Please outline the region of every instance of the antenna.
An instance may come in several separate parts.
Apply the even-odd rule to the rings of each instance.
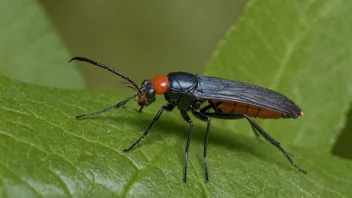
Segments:
[[[115,69],[108,66],[102,63],[100,63],[96,61],[83,57],[73,57],[69,62],[69,63],[74,60],[85,62],[92,64],[107,70],[113,73],[130,82],[137,90],[139,89],[136,83],[131,79],[125,75],[120,72],[116,71]]]

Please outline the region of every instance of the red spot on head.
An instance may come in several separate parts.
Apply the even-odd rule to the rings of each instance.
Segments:
[[[300,116],[304,116],[304,113],[302,111],[297,115]]]
[[[155,93],[158,95],[164,94],[168,89],[169,83],[168,78],[165,76],[157,76],[150,80],[150,81],[152,84],[154,88]]]

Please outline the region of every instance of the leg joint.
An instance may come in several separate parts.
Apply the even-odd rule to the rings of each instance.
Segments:
[[[194,121],[190,120],[188,122],[191,127],[193,127],[193,122]]]

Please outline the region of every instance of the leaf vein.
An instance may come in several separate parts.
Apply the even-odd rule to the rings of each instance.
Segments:
[[[23,179],[21,179],[23,178],[19,176],[13,171],[8,167],[6,166],[0,161],[0,166],[4,167],[4,168],[14,176],[20,181],[27,186],[29,186],[27,187],[33,191],[33,192],[41,197],[45,197],[45,196],[41,194],[27,181]]]

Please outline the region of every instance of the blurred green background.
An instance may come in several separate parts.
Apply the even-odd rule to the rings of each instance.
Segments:
[[[85,56],[112,66],[138,82],[156,75],[166,74],[172,71],[186,71],[200,74],[216,48],[219,40],[223,39],[230,26],[234,24],[236,20],[243,10],[246,0],[225,0],[221,1],[203,0],[189,1],[185,0],[177,1],[162,1],[158,0],[144,1],[121,1],[107,0],[103,2],[90,0],[62,1],[49,1],[39,0],[62,38],[65,45],[73,56]],[[106,88],[115,89],[120,86],[120,79],[107,72],[85,64],[78,64],[79,68],[83,75],[88,88]]]
[[[101,69],[85,64],[75,63],[80,71],[76,75],[58,73],[54,67],[49,67],[59,65],[66,68],[71,68],[76,66],[67,62],[71,56],[84,56],[107,64],[119,70],[138,82],[156,75],[165,74],[174,71],[184,71],[201,74],[220,40],[225,38],[226,32],[233,25],[244,10],[247,0],[228,0],[218,1],[204,0],[188,1],[184,0],[176,1],[163,1],[159,0],[143,1],[117,1],[107,0],[103,2],[90,0],[63,1],[49,1],[39,0],[32,11],[32,1],[26,3],[30,9],[25,6],[21,5],[21,9],[9,12],[7,8],[16,6],[14,1],[4,1],[0,3],[1,13],[7,13],[0,21],[0,26],[10,28],[18,29],[18,31],[0,32],[0,57],[5,63],[0,69],[0,75],[12,77],[31,83],[68,88],[110,89],[117,90],[124,89],[121,83],[122,80]],[[352,140],[352,110],[348,118],[348,123],[336,141],[333,153],[339,156],[352,159],[350,140]],[[52,36],[59,36],[60,40],[56,44],[46,43],[44,38],[41,45],[23,44],[32,47],[28,51],[33,53],[24,55],[19,46],[25,42],[24,34],[31,36],[38,26],[42,27],[42,32],[33,34],[30,39],[39,39],[52,29],[44,25],[49,21],[55,29]],[[45,60],[52,48],[60,48],[61,42],[68,51],[53,55],[51,59]],[[49,83],[45,80],[55,77],[61,79],[64,83],[59,84]],[[31,65],[40,65],[44,66],[31,73]],[[38,13],[42,14],[43,21],[39,21],[34,17]],[[38,56],[34,62],[28,58],[34,54]],[[43,68],[51,72],[52,76],[48,75],[48,72],[41,74]],[[27,71],[20,72],[15,66]],[[22,18],[20,22],[16,21],[16,17]],[[71,80],[77,77],[77,81]],[[83,81],[79,79],[82,75]]]

